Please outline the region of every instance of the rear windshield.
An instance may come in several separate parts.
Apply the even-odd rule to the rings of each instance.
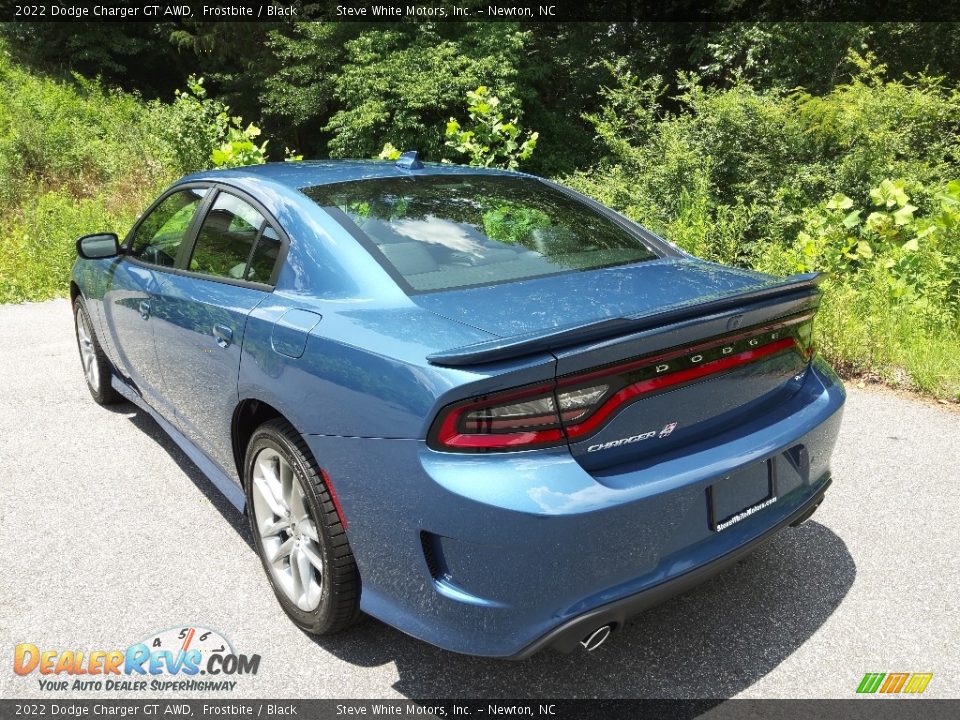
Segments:
[[[635,234],[571,196],[535,179],[500,176],[455,175],[364,180],[306,188],[303,192],[329,212],[359,239],[409,291],[424,292],[532,278],[566,272],[596,269],[654,259],[658,256]]]

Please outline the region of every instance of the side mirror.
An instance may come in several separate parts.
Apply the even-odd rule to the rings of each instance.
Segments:
[[[113,233],[100,233],[83,236],[76,241],[77,252],[80,257],[86,259],[98,259],[114,257],[120,254],[119,240],[117,235]]]

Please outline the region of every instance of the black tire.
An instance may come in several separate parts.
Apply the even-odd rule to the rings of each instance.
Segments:
[[[113,373],[113,367],[103,350],[96,335],[94,325],[85,307],[82,297],[78,296],[73,303],[75,333],[86,385],[94,401],[101,405],[110,405],[120,402],[124,398],[111,386],[111,380]],[[85,359],[85,342],[81,337],[81,322],[88,333],[88,345],[86,351],[92,353],[88,361],[92,363],[93,377],[88,370]]]
[[[326,635],[341,631],[356,623],[361,615],[359,607],[361,580],[346,534],[321,472],[317,468],[301,435],[285,420],[278,418],[262,424],[253,434],[248,444],[244,464],[244,471],[247,513],[255,546],[269,581],[281,606],[297,626],[311,634]],[[293,476],[303,490],[307,508],[317,532],[323,568],[319,583],[322,589],[318,607],[312,610],[302,610],[277,583],[266,556],[254,509],[253,482],[255,460],[267,448],[279,454],[293,470]]]

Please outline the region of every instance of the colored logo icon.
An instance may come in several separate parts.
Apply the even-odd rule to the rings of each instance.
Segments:
[[[924,692],[933,677],[933,673],[866,673],[855,691],[859,694],[919,694]]]

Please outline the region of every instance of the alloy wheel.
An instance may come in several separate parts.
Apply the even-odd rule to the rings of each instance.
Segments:
[[[100,381],[100,375],[93,338],[93,333],[86,312],[81,311],[76,313],[76,328],[81,360],[86,380],[91,388],[95,393],[99,391]]]
[[[256,530],[260,536],[262,552],[275,583],[297,607],[304,611],[313,611],[319,606],[322,594],[323,563],[316,523],[311,516],[305,493],[289,462],[276,450],[265,448],[258,453],[253,462],[252,492]]]

